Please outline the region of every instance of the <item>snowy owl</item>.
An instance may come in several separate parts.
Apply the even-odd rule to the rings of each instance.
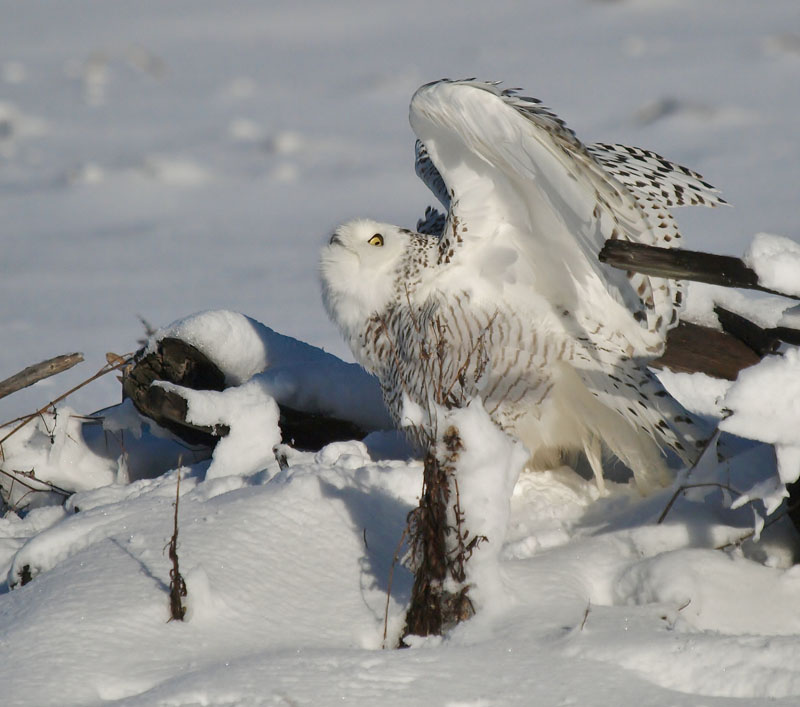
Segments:
[[[718,205],[724,200],[696,173],[643,149],[607,144],[584,145],[556,115],[536,101],[492,82],[443,80],[422,86],[412,97],[409,120],[417,136],[416,171],[445,207],[447,216],[429,208],[415,231],[362,218],[338,226],[322,252],[320,265],[324,304],[360,363],[378,377],[394,420],[403,427],[410,409],[425,409],[433,401],[454,407],[478,395],[494,421],[528,446],[530,468],[553,468],[583,452],[602,488],[602,458],[609,453],[626,463],[643,491],[670,481],[665,450],[672,450],[685,464],[695,460],[705,436],[646,366],[663,351],[667,330],[676,323],[682,293],[676,282],[614,270],[596,258],[606,239],[620,239],[673,247],[681,237],[667,208],[689,204]]]

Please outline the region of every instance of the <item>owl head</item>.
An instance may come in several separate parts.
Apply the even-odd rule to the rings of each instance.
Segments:
[[[398,272],[410,242],[411,232],[399,227],[366,219],[358,219],[346,223],[336,228],[326,246],[322,249],[320,263],[323,302],[330,317],[349,339],[362,329],[365,321],[372,314],[385,308],[393,295]]]

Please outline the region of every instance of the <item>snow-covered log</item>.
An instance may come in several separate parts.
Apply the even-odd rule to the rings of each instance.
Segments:
[[[188,419],[188,400],[179,390],[152,384],[156,381],[170,382],[185,388],[216,391],[225,389],[224,376],[219,368],[203,353],[187,342],[168,337],[159,342],[156,351],[142,354],[123,378],[123,391],[130,398],[139,412],[193,445],[215,446],[218,440],[230,433],[227,424],[200,425]],[[279,404],[280,415],[279,424],[283,439],[299,449],[317,450],[333,441],[360,439],[369,431],[353,422],[318,413],[299,410]]]
[[[317,450],[334,441],[360,439],[371,431],[391,426],[376,381],[355,364],[348,364],[317,348],[282,335],[243,315],[224,311],[213,311],[190,316],[156,332],[146,346],[136,354],[133,364],[123,377],[123,391],[141,413],[190,443],[212,447],[230,431],[226,424],[203,425],[191,420],[188,391],[221,391],[257,376],[278,404],[280,414],[279,423],[283,440],[301,450]],[[159,381],[175,385],[153,384]]]

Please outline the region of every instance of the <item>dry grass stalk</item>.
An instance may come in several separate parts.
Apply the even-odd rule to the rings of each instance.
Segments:
[[[181,599],[187,596],[187,588],[179,568],[179,559],[177,550],[178,538],[178,523],[180,484],[181,475],[179,469],[176,487],[176,498],[174,504],[173,534],[168,544],[168,555],[172,565],[170,572],[170,621],[176,620],[183,621],[187,610]]]
[[[0,439],[0,460],[5,460],[3,444],[15,434],[35,419],[40,418],[44,419],[44,415],[49,411],[56,415],[56,405],[78,390],[108,373],[124,368],[130,361],[130,355],[122,356],[114,354],[107,354],[107,365],[91,376],[32,413],[9,421],[0,425],[0,429],[16,425]],[[0,475],[11,479],[11,484],[4,494],[4,498],[11,498],[15,483],[28,490],[17,502],[16,506],[30,494],[40,492],[52,492],[67,498],[71,493],[46,480],[37,478],[34,469],[28,470],[11,470],[0,468]],[[71,360],[76,356],[83,360],[81,354],[71,354],[67,359]],[[80,361],[76,360],[62,370],[66,370]],[[34,369],[50,362],[44,362],[29,368]]]
[[[131,361],[131,354],[121,356],[114,354],[107,354],[108,363],[96,373],[70,389],[34,412],[28,415],[21,417],[0,425],[0,428],[19,422],[13,429],[0,439],[0,459],[4,458],[2,446],[9,438],[32,421],[47,412],[48,410],[55,409],[56,404],[62,401],[72,394],[90,383],[111,372],[124,368]]]
[[[403,531],[403,532],[395,550],[389,572],[386,601],[384,615],[384,626],[382,648],[386,648],[388,629],[388,617],[391,593],[393,582],[394,570],[400,558],[400,553],[408,532],[408,526]]]

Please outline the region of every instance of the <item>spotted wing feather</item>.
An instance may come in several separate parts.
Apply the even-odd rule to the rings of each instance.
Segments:
[[[588,151],[613,176],[640,197],[669,208],[692,205],[716,206],[728,204],[719,195],[719,190],[704,180],[701,175],[690,169],[667,160],[657,153],[641,148],[618,144],[596,143],[587,146]]]

